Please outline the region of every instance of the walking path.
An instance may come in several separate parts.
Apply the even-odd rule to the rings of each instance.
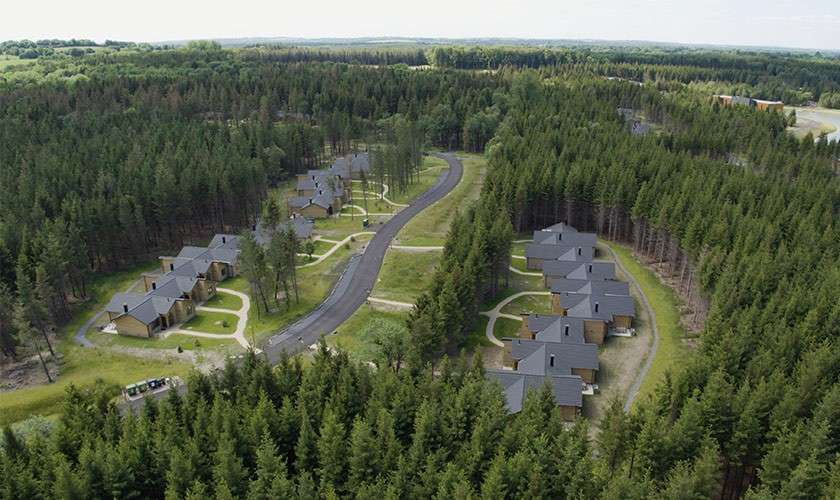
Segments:
[[[415,306],[415,304],[411,303],[395,301],[391,300],[372,297],[368,297],[367,301],[370,302],[383,304],[393,306],[399,308],[412,310]]]
[[[618,257],[610,246],[605,243],[605,246],[610,253],[618,269],[621,270],[628,280],[636,290],[641,300],[642,305],[646,310],[650,319],[651,330],[653,337],[653,342],[645,360],[645,361],[628,391],[624,406],[625,412],[629,411],[647,374],[651,367],[657,351],[659,342],[659,336],[656,319],[656,315],[647,298],[636,279],[622,264]]]
[[[491,310],[480,312],[481,315],[487,316],[489,320],[486,327],[485,333],[488,340],[492,343],[500,347],[504,347],[504,343],[495,337],[494,332],[494,328],[497,318],[501,317],[518,321],[522,321],[522,317],[500,312],[502,308],[511,302],[523,296],[532,295],[550,295],[549,291],[523,291],[512,295],[504,299]]]
[[[445,248],[442,246],[414,246],[394,245],[390,245],[392,249],[411,252],[430,252],[441,251]]]
[[[446,161],[450,168],[439,177],[437,182],[408,206],[398,212],[380,227],[361,255],[352,257],[338,281],[327,298],[311,312],[296,322],[271,336],[264,347],[270,361],[276,361],[282,351],[292,354],[302,351],[326,334],[333,332],[357,310],[365,302],[376,282],[386,252],[398,232],[415,216],[423,210],[446,196],[460,182],[463,172],[461,162],[452,154],[435,154]]]
[[[383,201],[393,206],[400,207],[404,208],[410,205],[397,203],[389,200],[386,196],[389,190],[389,185],[382,183],[383,191],[381,195],[377,194],[378,193],[368,191],[369,194],[373,194]],[[357,182],[361,183],[361,180],[353,180],[350,182]]]
[[[391,216],[395,213],[374,213],[368,212],[362,207],[357,205],[351,204],[347,204],[342,207],[350,207],[359,210],[360,213],[353,214],[347,213],[341,213],[338,215],[346,217],[365,216]]]
[[[364,235],[375,235],[375,232],[366,231],[364,232],[355,233],[348,236],[341,241],[335,243],[333,247],[323,254],[322,254],[315,260],[309,263],[296,266],[298,268],[304,268],[317,265],[329,257],[345,244],[350,242],[354,238]],[[333,242],[333,240],[320,239],[320,241]]]
[[[543,275],[542,273],[532,272],[528,272],[522,271],[512,266],[509,266],[509,269],[516,274],[528,276],[538,276],[542,277]]]
[[[87,348],[94,347],[94,344],[86,338],[86,334],[98,321],[106,312],[104,308],[96,313],[76,330],[74,337],[75,342],[82,346]],[[124,291],[128,294],[143,284],[143,277],[131,283],[132,284]]]
[[[242,307],[237,310],[199,306],[195,307],[197,311],[215,312],[220,313],[233,314],[238,317],[237,325],[233,334],[216,334],[198,331],[181,329],[173,329],[167,331],[167,335],[178,333],[197,337],[221,339],[228,338],[233,338],[246,350],[251,347],[245,336],[245,331],[248,319],[248,315],[251,305],[250,297],[248,295],[232,289],[218,287],[217,292],[227,293],[239,297],[242,301]]]

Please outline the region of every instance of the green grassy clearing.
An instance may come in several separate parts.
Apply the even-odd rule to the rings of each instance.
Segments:
[[[229,336],[220,335],[218,339],[192,336],[184,334],[172,334],[164,338],[156,338],[150,339],[103,333],[90,335],[92,341],[100,346],[109,347],[118,347],[152,349],[176,349],[180,346],[185,350],[195,350],[208,349],[217,350],[229,354],[242,351],[237,341]]]
[[[534,314],[551,314],[551,299],[549,295],[527,295],[518,298],[505,305],[501,310],[502,313],[518,315],[524,312],[528,312]]]
[[[75,346],[68,342],[62,342],[59,346],[59,350],[64,356],[59,377],[55,383],[36,386],[3,393],[0,399],[0,425],[18,421],[37,414],[48,416],[59,413],[66,388],[72,384],[82,388],[92,387],[100,383],[106,386],[113,386],[113,394],[117,395],[121,386],[151,377],[176,375],[183,377],[192,369],[190,365],[170,359],[155,360],[114,353],[101,349],[92,349]]]
[[[197,311],[195,316],[183,324],[181,328],[187,330],[218,334],[232,334],[236,329],[238,321],[238,317],[232,314],[207,311]]]
[[[234,310],[237,311],[242,308],[242,301],[238,296],[219,291],[204,304],[204,306],[209,307]]]
[[[631,248],[625,245],[604,242],[611,247],[624,267],[635,277],[656,315],[656,323],[659,334],[659,345],[651,367],[642,384],[636,401],[644,400],[653,393],[656,386],[668,370],[673,371],[679,369],[679,363],[688,351],[681,341],[686,333],[680,323],[679,306],[679,299],[672,290],[661,282],[653,272],[644,266],[633,256]]]
[[[448,170],[448,163],[444,160],[434,157],[428,156],[423,158],[423,162],[418,181],[408,186],[402,191],[396,191],[392,185],[386,197],[395,203],[404,204],[408,204],[419,196],[433,186],[443,171]]]
[[[500,317],[496,319],[494,327],[494,335],[497,339],[501,340],[506,337],[513,337],[517,336],[517,333],[521,326],[521,322],[507,318]]]
[[[463,176],[459,184],[445,197],[423,211],[410,221],[400,232],[397,236],[397,242],[402,245],[427,246],[443,245],[453,217],[459,207],[463,207],[479,197],[486,167],[486,161],[482,155],[458,153],[464,166]]]
[[[338,241],[342,240],[352,234],[367,231],[362,225],[362,221],[365,217],[360,215],[356,217],[332,217],[324,219],[316,219],[313,232],[325,238]],[[370,216],[368,218],[371,224],[387,221],[391,216]]]
[[[347,351],[355,358],[364,361],[370,361],[371,348],[368,341],[362,333],[372,321],[378,318],[390,319],[404,323],[408,316],[408,312],[389,312],[374,310],[369,304],[363,304],[356,312],[337,329],[338,334],[325,337],[329,346]]]
[[[34,59],[21,59],[16,56],[4,55],[0,55],[0,70],[4,70],[10,68],[14,66],[20,66],[33,64],[38,60]]]
[[[332,248],[336,244],[323,241],[317,240],[313,242],[315,251],[314,249],[313,255],[323,255]],[[304,248],[302,246],[301,251],[303,252]]]
[[[387,251],[377,282],[372,292],[372,296],[379,298],[405,302],[414,302],[431,284],[434,273],[441,256],[441,252],[407,252],[393,249]]]
[[[511,251],[512,255],[524,256],[525,248],[526,243],[522,242],[518,243],[514,243],[513,242]],[[520,259],[513,259],[516,260],[520,260],[524,262],[524,260]]]

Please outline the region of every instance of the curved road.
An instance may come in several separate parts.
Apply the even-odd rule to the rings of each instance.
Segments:
[[[283,351],[292,354],[305,350],[324,335],[334,331],[364,303],[375,284],[384,256],[394,237],[414,216],[446,195],[460,182],[464,168],[454,154],[434,154],[449,164],[449,171],[441,176],[437,183],[408,206],[396,214],[380,227],[362,254],[352,258],[330,294],[315,310],[293,324],[270,337],[263,348],[270,362],[276,362]]]

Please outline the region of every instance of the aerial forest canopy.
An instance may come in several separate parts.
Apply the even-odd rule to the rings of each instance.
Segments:
[[[61,418],[48,435],[4,433],[0,455],[0,497],[291,498],[834,498],[840,491],[840,229],[835,223],[840,205],[840,145],[790,135],[784,114],[713,103],[702,84],[748,85],[763,97],[812,96],[838,91],[838,61],[820,57],[718,53],[678,54],[597,54],[588,49],[561,49],[552,60],[534,49],[440,48],[430,52],[434,68],[375,67],[331,61],[341,53],[263,48],[236,50],[195,47],[178,50],[88,56],[63,68],[58,61],[0,77],[0,344],[10,357],[17,347],[10,309],[37,298],[51,301],[52,322],[67,321],[63,303],[83,294],[89,275],[117,268],[211,230],[251,224],[269,187],[329,160],[326,150],[342,151],[400,122],[408,145],[421,131],[428,146],[485,152],[489,165],[480,198],[455,217],[431,288],[420,297],[408,325],[423,362],[374,369],[322,348],[308,368],[286,359],[273,370],[254,356],[213,376],[194,375],[187,395],[149,406],[137,416],[121,416],[100,391],[70,391]],[[532,392],[518,416],[506,416],[502,391],[482,378],[481,356],[453,361],[440,354],[463,345],[481,303],[503,291],[514,235],[559,221],[632,245],[637,252],[663,263],[700,299],[705,324],[696,349],[659,383],[654,395],[625,413],[618,401],[607,410],[592,440],[585,420],[565,429],[547,391]],[[651,133],[635,135],[618,108],[633,110],[652,126]],[[645,86],[604,76],[657,82]],[[485,59],[463,62],[474,51]]]

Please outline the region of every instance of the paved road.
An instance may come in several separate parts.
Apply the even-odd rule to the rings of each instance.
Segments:
[[[374,286],[386,252],[396,234],[417,214],[449,193],[460,181],[464,169],[454,154],[434,154],[440,158],[446,160],[450,169],[440,177],[436,184],[408,206],[396,214],[379,228],[362,254],[352,258],[330,294],[324,302],[305,317],[269,338],[264,348],[269,360],[275,363],[283,351],[292,354],[300,352],[319,340],[321,336],[333,332],[363,304]]]

